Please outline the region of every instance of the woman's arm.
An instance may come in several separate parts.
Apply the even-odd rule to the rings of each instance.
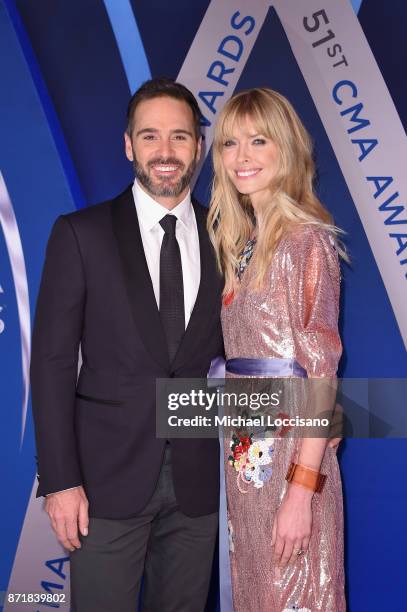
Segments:
[[[339,293],[339,267],[337,255],[331,244],[327,233],[316,228],[304,228],[303,234],[295,241],[296,247],[292,249],[287,259],[290,269],[287,274],[287,294],[292,324],[296,358],[300,365],[306,369],[309,380],[307,389],[308,397],[307,417],[324,417],[331,420],[335,403],[336,389],[336,371],[341,352],[341,344],[337,328]],[[298,552],[307,550],[312,527],[312,514],[311,503],[314,491],[292,481],[287,487],[286,493],[273,525],[272,543],[274,547],[274,559],[276,563],[283,566],[296,561]],[[329,435],[329,426],[325,431],[320,429],[312,436],[302,438],[297,458],[292,460],[319,473],[326,448]]]

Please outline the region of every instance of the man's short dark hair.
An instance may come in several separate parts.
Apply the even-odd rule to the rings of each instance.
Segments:
[[[127,134],[131,137],[134,125],[134,119],[136,108],[142,101],[162,97],[169,97],[186,102],[191,109],[193,115],[195,136],[198,140],[201,136],[201,113],[196,99],[192,93],[188,88],[172,79],[161,77],[146,81],[133,95],[129,103],[127,111]]]

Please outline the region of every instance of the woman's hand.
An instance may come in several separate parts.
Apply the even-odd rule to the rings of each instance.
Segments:
[[[276,565],[283,567],[296,561],[300,550],[305,553],[308,547],[312,526],[312,515],[311,502],[314,492],[294,483],[290,483],[280,507],[276,514],[272,530],[272,545],[274,548],[273,560]]]

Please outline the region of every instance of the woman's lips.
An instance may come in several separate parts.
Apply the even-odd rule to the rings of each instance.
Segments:
[[[261,170],[260,168],[253,168],[255,169],[251,169],[237,170],[235,172],[236,176],[240,179],[248,179],[253,177],[257,175]]]

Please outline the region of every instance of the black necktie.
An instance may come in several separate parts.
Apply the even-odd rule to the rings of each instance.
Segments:
[[[177,219],[174,215],[167,215],[159,222],[165,233],[162,242],[160,254],[160,314],[166,337],[170,361],[172,363],[185,330],[184,293],[183,287],[182,266],[179,246],[176,238],[175,231]]]

